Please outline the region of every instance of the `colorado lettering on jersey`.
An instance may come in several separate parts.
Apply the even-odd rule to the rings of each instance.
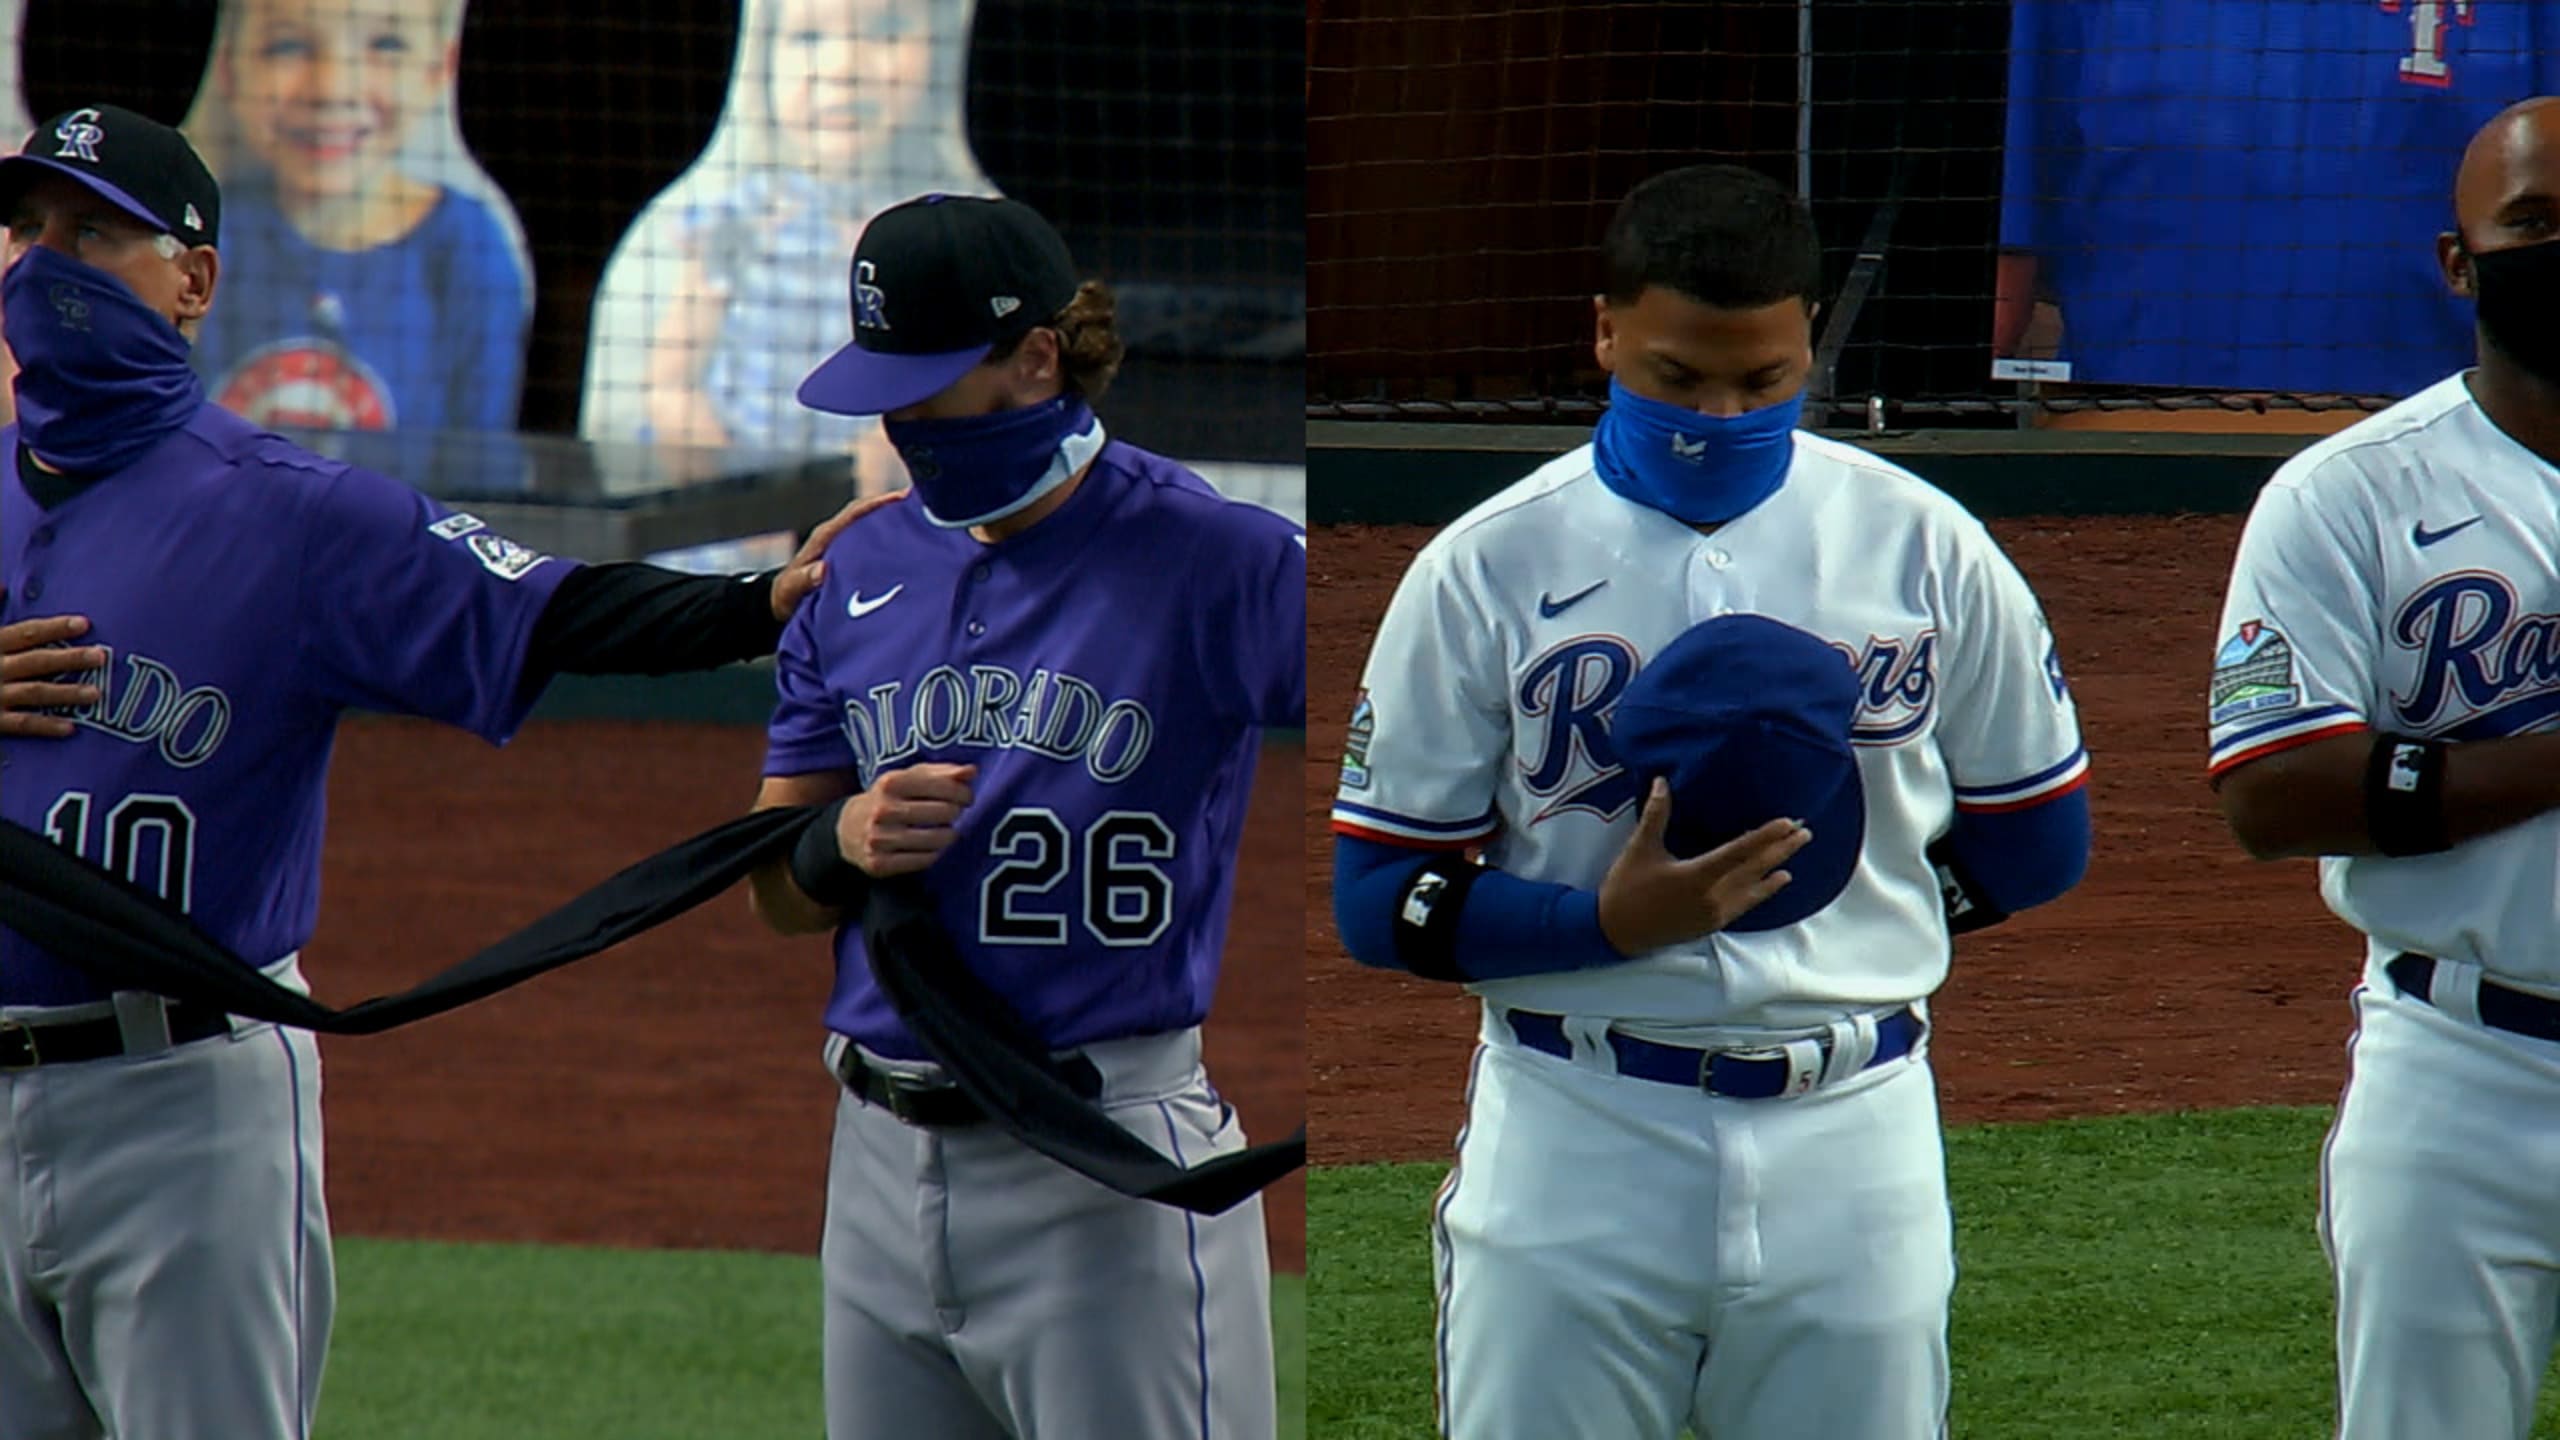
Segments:
[[[1635,646],[1617,636],[1583,635],[1559,643],[1537,657],[1523,670],[1513,701],[1523,721],[1540,727],[1534,760],[1521,763],[1522,783],[1533,795],[1554,797],[1532,818],[1532,825],[1573,809],[1611,821],[1642,799],[1643,787],[1637,778],[1624,770],[1609,739],[1604,719],[1634,675],[1637,663]]]
[[[2450,702],[2472,712],[2471,718],[2446,733],[2457,738],[2477,738],[2516,733],[2560,711],[2560,615],[2522,613],[2514,586],[2503,576],[2487,571],[2464,571],[2442,577],[2419,589],[2399,608],[2390,630],[2398,646],[2419,652],[2414,690],[2389,697],[2400,722],[2414,731],[2433,724]]]
[[[144,654],[125,653],[121,680],[118,676],[118,656],[113,647],[103,647],[106,659],[102,667],[68,679],[70,683],[95,685],[100,697],[89,705],[51,710],[81,726],[130,743],[156,745],[164,761],[175,768],[192,769],[210,759],[228,734],[233,706],[226,693],[215,686],[186,687],[170,667]]]
[[[1935,704],[1934,656],[1938,635],[1934,628],[1910,639],[1869,636],[1862,651],[1851,651],[1846,645],[1835,645],[1860,676],[1862,687],[1859,712],[1850,736],[1854,744],[1883,746],[1907,739],[1926,728]]]
[[[952,745],[1027,750],[1061,762],[1080,762],[1095,780],[1108,784],[1128,779],[1144,761],[1154,740],[1155,720],[1145,704],[1131,698],[1106,701],[1093,685],[1071,674],[1039,668],[1026,677],[1003,665],[983,664],[968,667],[936,666],[910,686],[899,680],[871,688],[866,700],[849,699],[843,703],[842,726],[866,789],[880,770],[929,749]]]

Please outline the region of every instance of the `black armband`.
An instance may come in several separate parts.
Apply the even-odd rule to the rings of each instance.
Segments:
[[[2378,852],[2386,856],[2401,857],[2439,853],[2451,848],[2445,816],[2444,771],[2448,746],[2437,741],[2378,733],[2369,754],[2364,787],[2367,831]]]
[[[2009,913],[1996,907],[1983,897],[1980,887],[1954,853],[1949,837],[1943,837],[1925,851],[1925,857],[1933,866],[1950,937],[1997,926],[2012,917]]]
[[[814,902],[836,909],[851,909],[862,903],[870,878],[843,857],[836,836],[839,815],[851,797],[842,797],[822,807],[801,834],[790,860],[790,873],[796,886]]]
[[[667,674],[708,669],[772,654],[783,626],[772,618],[772,590],[777,571],[748,576],[703,576],[676,572],[636,561],[581,566],[562,580],[537,622],[527,650],[525,683],[542,684],[559,674]]]
[[[1435,854],[1409,874],[1399,892],[1393,929],[1399,964],[1419,978],[1462,984],[1469,978],[1459,967],[1457,952],[1458,929],[1468,893],[1483,873],[1483,867],[1454,852]]]

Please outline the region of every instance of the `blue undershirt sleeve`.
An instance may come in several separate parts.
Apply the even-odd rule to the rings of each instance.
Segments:
[[[2077,884],[2084,875],[2091,850],[2092,825],[2085,786],[2025,808],[1994,811],[1959,809],[1945,843],[1983,899],[1999,910],[2013,914],[2058,898]]]
[[[1496,870],[1484,870],[1468,888],[1455,933],[1455,959],[1461,980],[1478,981],[1573,971],[1623,963],[1627,958],[1611,945],[1599,927],[1597,892],[1554,883],[1530,881]],[[1333,893],[1337,932],[1356,961],[1378,969],[1413,970],[1398,939],[1398,918],[1414,875],[1437,853],[1348,836],[1335,837]]]

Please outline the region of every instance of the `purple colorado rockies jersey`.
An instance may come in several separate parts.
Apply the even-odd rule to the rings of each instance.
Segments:
[[[109,650],[99,701],[79,712],[71,738],[13,740],[0,747],[0,813],[179,902],[209,934],[253,962],[268,963],[304,945],[316,921],[326,769],[340,712],[355,707],[447,721],[501,744],[521,723],[534,695],[518,682],[536,619],[573,563],[534,555],[388,477],[319,458],[210,405],[133,465],[44,510],[28,494],[16,469],[17,428],[0,429],[0,623],[53,614],[86,614],[93,626],[80,643]],[[68,1004],[102,997],[89,979],[0,925],[0,1004]]]
[[[1053,1048],[1197,1025],[1212,999],[1232,895],[1232,875],[1261,729],[1304,725],[1305,538],[1282,516],[1224,498],[1179,465],[1114,440],[1058,512],[994,546],[930,525],[912,501],[853,525],[828,552],[826,581],[783,634],[766,774],[849,772],[865,787],[883,772],[927,761],[980,767],[955,843],[925,873],[941,919],[974,970],[1006,996]],[[924,1058],[873,982],[857,926],[839,929],[828,1027],[895,1058]]]

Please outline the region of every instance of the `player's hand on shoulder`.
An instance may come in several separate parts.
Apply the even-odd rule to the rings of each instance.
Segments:
[[[877,879],[925,870],[956,838],[956,822],[973,798],[977,766],[921,763],[881,774],[870,788],[853,797],[839,813],[836,837],[845,861]]]
[[[25,712],[92,704],[99,698],[93,685],[63,683],[53,677],[94,670],[106,664],[104,651],[96,647],[75,647],[66,643],[86,633],[89,621],[79,616],[48,616],[0,626],[0,737],[64,738],[74,733],[73,723],[67,718]]]
[[[1599,920],[1606,939],[1622,954],[1630,956],[1720,931],[1783,888],[1792,877],[1778,867],[1811,839],[1811,832],[1793,820],[1778,819],[1685,861],[1672,855],[1663,841],[1670,813],[1668,787],[1658,779],[1649,793],[1636,832],[1612,864],[1600,887]]]
[[[856,521],[878,509],[902,499],[907,492],[901,491],[856,499],[818,526],[788,565],[775,576],[772,587],[772,604],[776,621],[787,622],[800,603],[820,586],[826,571],[821,559],[840,534]]]

